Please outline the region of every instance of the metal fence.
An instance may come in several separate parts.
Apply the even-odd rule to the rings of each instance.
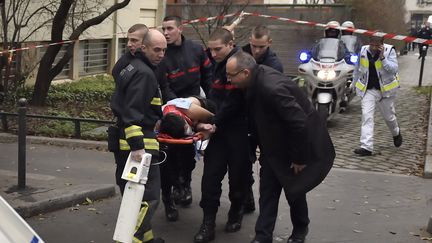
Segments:
[[[81,123],[84,122],[88,123],[105,124],[114,124],[114,121],[83,118],[64,117],[58,116],[37,115],[33,114],[26,114],[26,121],[28,117],[29,118],[36,118],[50,120],[69,121],[74,123],[74,133],[73,137],[76,138],[81,138]],[[0,118],[2,125],[3,132],[4,131],[8,131],[9,129],[8,121],[7,117],[18,117],[18,113],[2,112],[0,112]]]

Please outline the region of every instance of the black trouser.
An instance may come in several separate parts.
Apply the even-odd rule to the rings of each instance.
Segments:
[[[260,194],[259,203],[260,213],[255,226],[256,239],[263,242],[272,242],[273,232],[277,218],[279,199],[283,187],[277,178],[276,175],[268,163],[262,161],[260,172]],[[302,232],[307,227],[309,223],[307,202],[306,199],[306,194],[302,194],[295,198],[286,198],[290,207],[290,214],[293,227],[293,232],[297,231]]]
[[[211,138],[205,152],[204,161],[204,171],[202,179],[202,198],[200,204],[204,211],[204,214],[215,214],[220,204],[220,198],[222,191],[221,187],[223,179],[228,170],[229,188],[229,198],[231,202],[231,207],[235,209],[240,208],[243,203],[248,190],[249,185],[251,165],[249,157],[249,147],[247,133],[247,127],[238,126],[222,130],[218,130]]]
[[[151,220],[157,208],[159,202],[160,196],[160,174],[158,165],[151,165],[149,171],[147,184],[145,186],[145,192],[144,192],[142,208],[140,214],[145,212],[145,216],[138,227],[138,228],[134,236],[141,241],[146,242],[153,239],[153,235],[152,231]],[[125,188],[127,181],[122,179],[121,176],[130,151],[119,151],[114,153],[115,159],[117,165],[115,174],[116,178],[116,182],[120,189],[122,196]],[[157,162],[157,158],[152,156],[152,163]],[[144,207],[148,207],[146,213]]]
[[[177,188],[183,186],[181,187],[189,186],[191,182],[191,175],[196,163],[195,158],[195,149],[194,144],[189,144],[185,145],[179,144],[165,144],[160,147],[167,155],[165,162],[160,165],[161,175],[161,183],[162,195],[169,195],[173,186]]]

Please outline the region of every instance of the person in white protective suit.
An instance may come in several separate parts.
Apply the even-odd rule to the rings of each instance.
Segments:
[[[402,137],[396,117],[394,101],[397,90],[400,88],[398,74],[398,63],[395,49],[392,45],[384,44],[382,37],[371,37],[369,45],[362,46],[360,53],[360,60],[357,64],[354,72],[353,83],[356,89],[357,95],[361,97],[362,113],[362,119],[360,143],[360,148],[355,149],[354,153],[360,156],[371,156],[373,151],[374,119],[374,115],[375,107],[377,107],[382,115],[393,137],[393,142],[395,147],[400,147],[402,144]]]

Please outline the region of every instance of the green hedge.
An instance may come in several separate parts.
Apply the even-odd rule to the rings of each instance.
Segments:
[[[108,75],[95,75],[97,76],[86,77],[74,82],[68,82],[60,84],[51,84],[46,103],[49,107],[60,102],[78,103],[91,104],[98,101],[109,101],[114,90],[115,84],[112,76]],[[10,94],[6,103],[10,105],[16,104],[18,99],[24,97],[29,100],[32,99],[33,87],[25,87],[17,90],[15,94]]]

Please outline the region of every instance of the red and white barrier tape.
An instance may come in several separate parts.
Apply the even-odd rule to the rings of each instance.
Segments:
[[[199,18],[192,20],[187,21],[183,21],[183,24],[187,24],[202,23],[213,20],[220,19],[237,16],[251,16],[260,17],[292,23],[304,25],[313,26],[324,28],[328,25],[316,22],[299,20],[276,16],[267,15],[256,13],[241,12],[231,13],[231,14],[209,17],[205,17]],[[369,36],[384,37],[382,38],[389,39],[399,40],[401,41],[432,45],[432,40],[429,40],[410,36],[400,35],[376,31],[353,28],[330,26],[340,30],[346,30],[351,32]],[[67,40],[54,43],[47,44],[35,45],[15,49],[0,51],[0,55],[3,55],[5,53],[10,53],[32,49],[45,47],[75,42],[77,40]],[[113,35],[125,34],[125,32],[121,32]]]
[[[432,44],[432,40],[430,40],[409,36],[393,34],[382,32],[370,30],[358,29],[353,28],[330,26],[334,28],[341,30],[346,30],[351,32],[360,34],[370,36],[382,37],[386,39],[391,39],[403,41],[408,42],[412,42],[431,45]],[[328,25],[325,24],[308,21],[305,21],[287,18],[275,16],[265,15],[257,13],[249,13],[245,12],[244,15],[246,15],[266,18],[283,21],[293,23],[324,28]]]
[[[58,45],[76,42],[78,40],[65,40],[67,41],[62,41],[53,43],[37,45],[32,45],[20,48],[13,49],[0,51],[0,56],[6,53],[11,53],[28,50],[30,49],[43,48],[54,45]],[[183,24],[187,24],[202,23],[213,20],[217,19],[221,19],[242,15],[240,14],[242,13],[238,12],[236,13],[232,13],[230,14],[211,17],[203,18],[199,18],[192,20],[187,21],[183,21]],[[121,32],[117,33],[112,35],[123,35],[127,33],[128,32]],[[152,28],[157,28],[162,26],[158,26],[156,27],[149,27]]]

